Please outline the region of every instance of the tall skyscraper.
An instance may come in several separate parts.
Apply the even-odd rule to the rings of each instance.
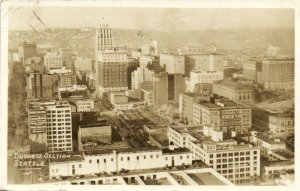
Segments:
[[[195,86],[198,85],[202,86],[203,87],[210,92],[212,91],[212,83],[219,80],[223,80],[224,78],[223,72],[221,71],[191,71],[190,74],[190,79],[187,90],[190,92],[194,92],[195,90]]]
[[[224,56],[223,54],[213,53],[209,53],[207,54],[203,54],[187,55],[186,58],[186,64],[187,66],[185,70],[186,70],[186,73],[188,73],[193,70],[198,71],[222,71],[223,73],[223,64]]]
[[[271,45],[268,47],[267,56],[270,57],[277,57],[280,53],[281,52],[281,48],[280,47],[276,47],[276,46]]]
[[[52,152],[71,151],[73,150],[72,145],[72,133],[71,110],[71,105],[67,102],[45,101],[41,102],[29,102],[28,111],[29,118],[28,116],[30,131],[30,136],[31,140],[35,139],[36,141],[41,143],[45,143],[45,136],[42,135],[46,132],[47,134],[47,142],[46,144],[49,151]],[[39,124],[32,124],[37,123]],[[37,136],[40,135],[40,137]]]
[[[100,26],[98,30],[96,30],[96,52],[101,51],[109,50],[113,50],[113,44],[112,29],[107,26],[109,25],[105,24],[100,24]]]
[[[20,58],[23,62],[24,63],[26,59],[33,57],[35,57],[37,54],[37,47],[35,43],[30,43],[24,42],[18,49],[19,56]]]
[[[160,63],[161,67],[165,68],[169,75],[170,74],[176,74],[178,73],[185,74],[185,57],[184,55],[168,54],[160,54]]]
[[[154,71],[150,70],[146,67],[138,67],[136,70],[131,73],[131,80],[132,84],[131,89],[133,90],[140,89],[140,85],[145,81],[152,81],[153,77],[153,76],[155,73]]]
[[[271,59],[263,60],[262,65],[262,71],[258,73],[259,77],[259,82],[263,84],[265,88],[270,89],[292,89],[294,86],[294,68],[295,66],[294,59],[284,58],[282,59]]]
[[[51,74],[33,73],[29,73],[27,77],[27,90],[28,100],[39,99],[41,98],[52,99],[56,97],[58,84],[58,76],[57,74],[49,75]]]
[[[186,89],[185,82],[183,75],[184,74],[177,73],[179,74],[168,74],[168,100],[173,100],[177,102],[179,101],[179,96],[180,94],[185,92]]]
[[[128,89],[128,81],[127,79],[128,75],[128,71],[129,61],[126,52],[122,51],[119,51],[118,47],[114,46],[113,43],[112,30],[106,25],[100,25],[100,28],[96,30],[96,35],[95,56],[96,78],[96,91],[98,96],[102,97],[103,93],[108,92],[119,91],[123,91]]]
[[[61,53],[53,52],[47,52],[47,53],[44,57],[44,61],[45,69],[48,70],[54,69],[58,69],[62,68],[63,64],[62,63],[62,58],[60,54]]]
[[[168,75],[166,72],[162,72],[164,73],[156,74],[153,77],[153,94],[154,106],[155,108],[159,108],[163,105],[168,103]]]

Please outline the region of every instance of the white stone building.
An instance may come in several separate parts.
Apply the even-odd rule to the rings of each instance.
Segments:
[[[210,129],[206,126],[202,131],[200,127],[191,129],[187,127],[169,127],[169,143],[174,145],[175,148],[186,148],[190,150],[193,154],[193,160],[200,160],[202,161],[215,170],[231,181],[236,184],[247,184],[259,181],[260,171],[260,149],[249,144],[238,144],[234,139],[223,140],[223,134],[221,131]]]

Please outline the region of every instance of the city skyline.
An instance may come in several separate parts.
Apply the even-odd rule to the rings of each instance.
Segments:
[[[295,15],[293,9],[255,8],[193,8],[192,2],[188,8],[152,7],[124,7],[116,3],[100,7],[89,7],[73,3],[63,7],[44,4],[46,0],[37,5],[10,7],[6,15],[8,29],[7,67],[8,71],[7,130],[7,184],[63,185],[139,185],[143,186],[154,185],[209,185],[290,186],[296,183],[295,107],[295,63]],[[29,30],[13,31],[15,27]]]
[[[294,28],[294,9],[277,9],[263,8],[259,9],[239,8],[234,9],[230,8],[150,8],[146,7],[138,8],[116,7],[27,7],[14,7],[8,10],[9,30],[30,30],[33,28],[36,30],[43,30],[49,28],[75,28],[98,27],[100,23],[109,23],[111,28],[146,30],[157,30],[164,31],[181,30],[185,31],[190,30],[229,29],[231,28],[244,29],[265,29]],[[124,22],[119,22],[121,20]]]

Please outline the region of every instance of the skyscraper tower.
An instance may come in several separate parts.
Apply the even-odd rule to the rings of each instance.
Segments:
[[[96,31],[96,51],[102,51],[109,50],[113,50],[113,44],[112,29],[107,26],[109,25],[105,24],[100,24],[99,30],[98,28]]]
[[[119,91],[123,91],[128,89],[127,78],[127,72],[129,61],[127,57],[126,52],[120,50],[113,44],[112,29],[107,26],[109,25],[105,25],[101,24],[99,29],[96,30],[96,36],[95,57],[96,79],[96,90],[97,96],[102,97],[103,93],[108,92]]]

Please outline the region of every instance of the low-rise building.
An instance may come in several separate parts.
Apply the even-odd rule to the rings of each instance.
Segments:
[[[88,92],[87,86],[85,85],[74,85],[70,86],[63,86],[58,88],[58,95],[59,99],[62,99],[67,98],[71,96],[86,96]]]
[[[191,71],[190,74],[189,87],[186,89],[190,92],[194,92],[194,91],[196,84],[210,84],[210,86],[206,86],[210,93],[211,91],[212,93],[212,83],[216,81],[223,80],[224,78],[223,71]]]
[[[89,150],[94,149],[104,144],[111,144],[112,142],[112,127],[106,121],[102,121],[100,122],[99,122],[87,125],[80,125],[78,131],[78,145],[79,151],[85,150]]]
[[[294,134],[294,114],[292,113],[290,114],[274,114],[269,116],[269,132],[273,134],[274,136],[279,137],[286,137],[292,134]]]
[[[114,110],[117,111],[127,110],[134,109],[142,107],[145,107],[145,102],[141,100],[130,100],[128,96],[127,97],[126,92],[110,92],[110,96],[109,99],[111,103],[114,106]]]
[[[245,104],[254,104],[254,94],[253,87],[248,85],[242,84],[241,83],[227,80],[222,80],[224,81],[220,81],[213,83],[212,88],[212,92],[219,95],[227,98],[235,102]]]
[[[70,98],[69,96],[69,101],[75,105],[76,107],[76,112],[93,112],[95,110],[94,101],[92,98],[80,96],[71,96]]]
[[[109,173],[109,175],[105,176],[101,173],[94,175],[90,176],[86,176],[82,178],[78,175],[76,179],[72,177],[63,181],[61,177],[57,177],[49,184],[60,185],[123,185],[172,185],[176,186],[185,185],[205,185],[209,186],[214,185],[234,185],[221,175],[211,168],[194,166],[190,165],[185,165],[184,169],[168,169],[164,168],[158,169],[145,169],[140,171],[130,172],[131,171],[126,172],[124,171],[116,173]]]
[[[294,153],[291,151],[287,149],[278,149],[270,151],[269,160],[276,160],[274,161],[281,160],[287,160],[294,161]]]
[[[223,131],[229,133],[233,131],[238,133],[249,132],[251,128],[251,117],[252,113],[250,107],[243,106],[234,102],[226,100],[222,101],[223,100],[212,103],[207,101],[193,102],[193,124],[202,125],[211,125],[219,128]]]
[[[176,149],[172,151],[163,151],[162,149],[155,147],[148,148],[141,148],[139,149],[127,148],[104,150],[94,150],[84,151],[82,157],[78,157],[73,160],[54,160],[50,161],[49,166],[49,177],[65,176],[84,175],[99,173],[104,172],[118,172],[124,170],[142,170],[147,169],[162,168],[168,166],[173,166],[188,165],[192,164],[192,153],[185,149]]]
[[[230,139],[225,140],[223,137],[223,132],[218,130],[205,127],[201,131],[201,127],[189,129],[188,127],[169,127],[169,143],[176,148],[186,148],[190,150],[193,154],[193,160],[201,160],[209,166],[214,169],[221,174],[226,178],[236,184],[248,184],[259,181],[260,171],[260,149],[249,144],[238,144],[236,140]]]
[[[293,161],[289,161],[286,160],[282,161],[270,161],[262,163],[262,179],[266,181],[267,180],[274,180],[275,177],[288,171],[290,172],[294,172],[295,166],[294,168],[294,163]]]
[[[261,151],[261,155],[266,157],[269,158],[271,151],[279,149],[286,149],[286,143],[281,140],[277,138],[273,138],[266,134],[257,134],[256,136],[254,132],[253,135],[251,137],[251,142],[258,147],[260,147]]]
[[[66,74],[60,74],[59,77],[59,86],[69,86],[76,85],[76,76],[73,74],[70,73]]]

